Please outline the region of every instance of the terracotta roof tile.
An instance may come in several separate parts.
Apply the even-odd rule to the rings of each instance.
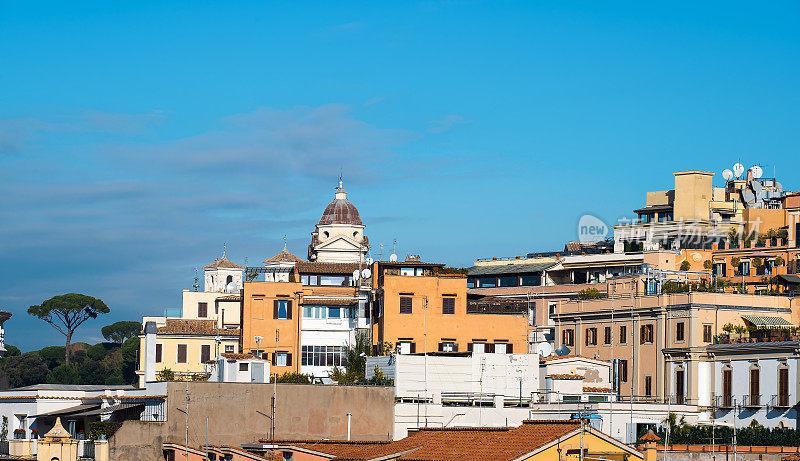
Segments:
[[[547,377],[558,380],[583,380],[584,376],[579,375],[575,374],[550,374],[552,375],[547,375]]]
[[[321,262],[298,261],[296,266],[299,273],[318,274],[352,274],[354,271],[359,269],[359,263],[343,263]],[[366,267],[366,265],[362,265],[362,269]]]
[[[198,335],[205,336],[212,336],[216,335],[238,337],[240,333],[238,329],[233,330],[229,329],[217,329],[216,320],[210,320],[170,319],[166,319],[166,325],[157,329],[158,334]]]
[[[641,441],[648,442],[652,441],[653,442],[657,442],[661,440],[661,438],[655,434],[651,429],[650,431],[639,439]]]
[[[222,258],[218,258],[211,264],[204,266],[204,269],[208,270],[211,269],[223,268],[238,269],[244,269],[244,267],[234,263],[227,259],[225,255],[223,255]]]
[[[601,387],[583,387],[583,391],[585,392],[592,393],[612,393],[615,391],[611,388]]]
[[[273,262],[300,262],[304,260],[295,255],[290,253],[285,247],[280,253],[274,256],[264,260],[263,263],[265,264]]]

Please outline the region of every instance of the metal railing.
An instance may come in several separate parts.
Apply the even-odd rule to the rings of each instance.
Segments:
[[[789,394],[773,394],[771,397],[769,407],[787,407],[793,406],[789,404]]]
[[[90,440],[81,441],[82,446],[79,452],[80,454],[80,459],[87,460],[91,460],[95,459],[95,446],[94,441]]]
[[[760,394],[756,395],[757,394],[745,394],[742,398],[742,406],[747,407],[756,407],[761,406],[761,398]]]
[[[733,399],[732,395],[716,395],[715,398],[715,406],[718,408],[733,408],[735,403],[734,399]]]
[[[494,406],[494,400],[495,394],[483,393],[461,392],[441,392],[442,405],[461,406]]]

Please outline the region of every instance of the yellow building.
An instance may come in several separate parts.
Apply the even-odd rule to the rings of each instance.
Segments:
[[[166,369],[172,371],[178,380],[205,379],[208,375],[206,363],[216,358],[223,353],[233,353],[237,351],[239,342],[239,329],[219,329],[215,320],[197,320],[168,318],[163,326],[158,326],[153,322],[145,325],[144,334],[140,335],[139,369],[135,372],[139,375],[140,387],[146,382],[160,380],[159,374]],[[148,345],[151,345],[152,350],[148,350]]]

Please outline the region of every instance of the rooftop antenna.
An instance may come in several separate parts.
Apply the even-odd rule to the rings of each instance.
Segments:
[[[193,288],[195,292],[199,291],[199,284],[198,271],[196,266],[195,269],[195,274],[194,279]]]
[[[287,251],[287,238],[285,233],[283,238],[284,242],[284,249],[282,250]]]
[[[223,253],[222,258],[225,259],[226,257],[226,242],[224,242],[223,245]]]

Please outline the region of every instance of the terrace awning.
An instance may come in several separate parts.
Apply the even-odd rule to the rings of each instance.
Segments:
[[[114,405],[108,406],[103,408],[99,408],[72,415],[74,416],[89,416],[110,414],[117,411],[128,409],[136,407],[142,407],[146,404],[142,402],[138,402],[134,403],[125,403]]]
[[[744,315],[743,315],[742,314],[742,319],[752,324],[757,328],[776,329],[789,328],[795,326],[790,322],[784,318],[773,316]]]
[[[31,416],[36,418],[43,417],[48,417],[69,415],[76,416],[72,414],[74,413],[91,409],[99,408],[101,404],[83,404],[67,408],[56,410],[51,411]]]

